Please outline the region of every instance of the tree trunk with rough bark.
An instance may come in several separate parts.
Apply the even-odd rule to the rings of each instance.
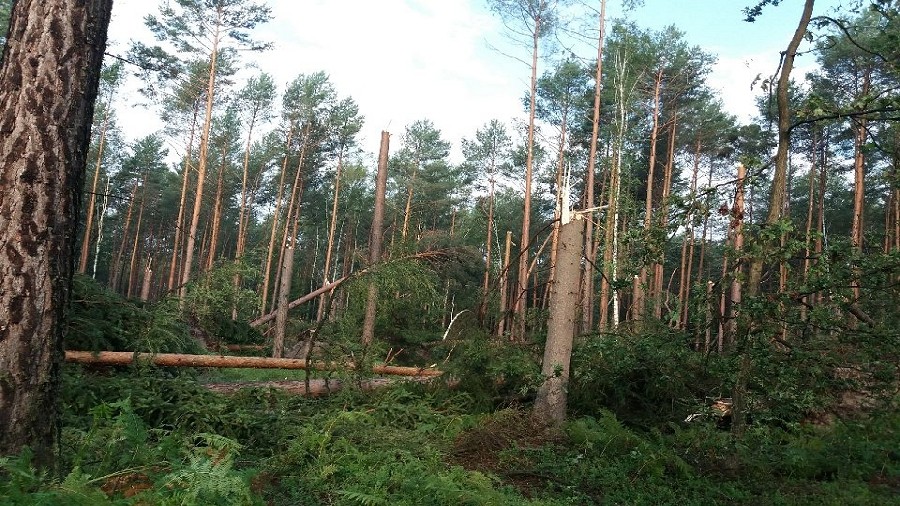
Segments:
[[[289,307],[288,304],[292,278],[291,273],[293,268],[294,250],[293,240],[290,238],[284,252],[284,260],[282,266],[283,271],[277,299],[277,307],[275,319],[275,333],[273,341],[273,358],[282,358],[284,351],[287,319]]]
[[[64,313],[69,297],[77,237],[76,229],[93,113],[112,0],[85,0],[77,2],[58,0],[19,0],[12,5],[9,30],[0,68],[0,245],[0,348],[0,455],[17,454],[27,445],[35,452],[35,465],[51,467],[59,429],[58,393],[65,324]]]

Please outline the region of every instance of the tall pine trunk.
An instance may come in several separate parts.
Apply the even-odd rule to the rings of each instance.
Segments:
[[[390,136],[388,132],[382,130],[375,188],[375,198],[369,248],[369,265],[373,266],[381,260],[381,254],[383,239],[385,196],[386,191]],[[366,346],[370,345],[374,339],[377,300],[378,292],[375,281],[370,281],[368,288],[365,313],[362,331],[362,343]]]
[[[592,129],[585,183],[585,209],[593,209],[595,200],[594,188],[599,130],[599,123],[601,108],[601,85],[604,41],[605,37],[605,26],[606,0],[600,0],[600,9],[597,59],[595,70],[595,82],[592,115]],[[594,267],[597,256],[597,242],[594,237],[593,219],[585,219],[585,239],[584,250],[587,261],[584,266],[581,285],[582,289],[581,301],[582,307],[581,332],[588,332],[593,327],[594,303]]]
[[[108,101],[100,133],[97,156],[88,205],[86,211],[85,227],[82,239],[81,252],[78,267],[78,274],[85,274],[87,266],[91,242],[91,237],[93,225],[93,220],[96,197],[97,187],[101,170],[104,151],[106,134],[109,120],[109,113],[111,106],[111,100]]]
[[[274,254],[274,250],[280,217],[281,208],[283,197],[284,184],[294,127],[291,124],[287,136],[285,151],[277,192],[275,207],[272,216],[272,223],[263,277],[263,283],[260,296],[261,297],[260,314],[266,313],[272,262]]]
[[[197,233],[202,206],[202,201],[206,172],[211,124],[214,103],[218,50],[220,39],[221,17],[223,13],[221,4],[217,13],[218,17],[212,41],[207,88],[207,98],[204,122],[202,130],[199,154],[198,171],[196,186],[196,192],[190,228],[188,234],[181,283],[180,294],[183,300],[186,293],[186,287],[191,275]]]
[[[513,337],[524,342],[525,336],[525,315],[529,257],[531,201],[534,148],[537,83],[537,69],[539,50],[539,43],[542,27],[542,20],[539,15],[535,20],[534,30],[532,34],[532,54],[531,73],[529,93],[529,120],[527,136],[525,181],[522,228],[520,240],[520,255],[519,260],[518,287],[515,294],[512,305],[515,318],[515,328],[513,332]]]
[[[659,70],[655,77],[652,120],[648,172],[646,187],[644,223],[644,233],[645,241],[649,241],[652,226],[653,210],[653,194],[656,160],[656,149],[658,137],[661,87],[662,83],[662,70]],[[646,311],[645,291],[648,286],[648,269],[646,265],[642,265],[639,276],[635,280],[633,288],[632,314],[634,320],[642,320]]]
[[[167,287],[169,291],[174,290],[178,276],[178,263],[179,253],[182,247],[184,220],[187,190],[190,178],[191,158],[196,128],[197,118],[199,111],[199,101],[195,101],[194,105],[189,137],[184,163],[182,178],[182,186],[177,217],[175,225],[175,230],[172,247],[172,254]]]
[[[323,270],[323,286],[329,282],[329,272],[331,265],[337,221],[338,207],[340,192],[340,181],[342,173],[343,163],[343,146],[339,152],[335,176],[334,189],[330,223]],[[327,299],[330,297],[330,294],[324,294],[320,297],[317,315],[317,322],[322,320]]]

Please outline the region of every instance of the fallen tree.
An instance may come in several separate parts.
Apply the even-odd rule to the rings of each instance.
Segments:
[[[136,361],[151,363],[155,365],[169,367],[251,368],[258,369],[327,370],[355,370],[359,367],[352,362],[346,363],[315,361],[307,361],[303,359],[279,359],[264,357],[248,357],[213,355],[197,355],[162,353],[157,354],[134,352],[102,352],[74,351],[66,350],[65,355],[66,362],[96,365],[129,365]],[[370,369],[374,374],[385,375],[428,378],[440,376],[442,371],[429,368],[395,366],[383,364],[374,366]]]
[[[367,274],[375,268],[390,263],[414,260],[431,260],[445,256],[454,250],[454,247],[442,250],[426,251],[405,256],[382,263],[364,268],[349,275],[340,278],[288,303],[289,310],[301,305],[314,299],[327,292],[334,290],[347,281],[353,278]],[[277,311],[274,311],[249,322],[250,327],[256,327],[275,319]]]

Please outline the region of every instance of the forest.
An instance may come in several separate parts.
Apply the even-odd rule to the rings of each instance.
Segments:
[[[113,0],[0,0],[0,503],[14,505],[232,505],[895,504],[900,494],[900,4],[891,0],[853,0],[828,13],[814,1],[747,0],[727,5],[748,21],[787,13],[797,29],[784,41],[778,68],[754,82],[757,112],[752,121],[740,121],[709,81],[717,55],[692,44],[678,26],[649,30],[631,11],[641,0],[616,1],[624,16],[607,16],[607,0],[483,0],[520,51],[521,117],[491,119],[455,145],[429,117],[381,133],[379,153],[366,152],[360,141],[366,112],[333,82],[328,69],[299,75],[284,85],[252,63],[256,55],[275,50],[264,34],[274,15],[265,0],[162,0],[126,47],[106,47]],[[131,141],[121,114],[131,106],[151,110],[165,125],[160,131]],[[565,47],[573,32],[592,49],[584,55]],[[797,73],[798,56],[816,67]]]

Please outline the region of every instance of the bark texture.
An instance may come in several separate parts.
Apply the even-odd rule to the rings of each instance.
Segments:
[[[570,362],[574,336],[576,329],[576,317],[579,306],[580,290],[579,283],[584,232],[584,224],[579,220],[573,220],[560,226],[560,237],[556,277],[551,283],[551,298],[547,340],[543,357],[542,374],[545,379],[538,391],[534,407],[534,415],[537,420],[550,423],[559,423],[565,419]]]
[[[0,454],[15,454],[28,445],[34,450],[37,465],[51,465],[58,429],[59,364],[62,358],[63,321],[75,259],[76,226],[93,113],[112,0],[19,0],[13,4],[9,33],[0,68],[0,429]]]

